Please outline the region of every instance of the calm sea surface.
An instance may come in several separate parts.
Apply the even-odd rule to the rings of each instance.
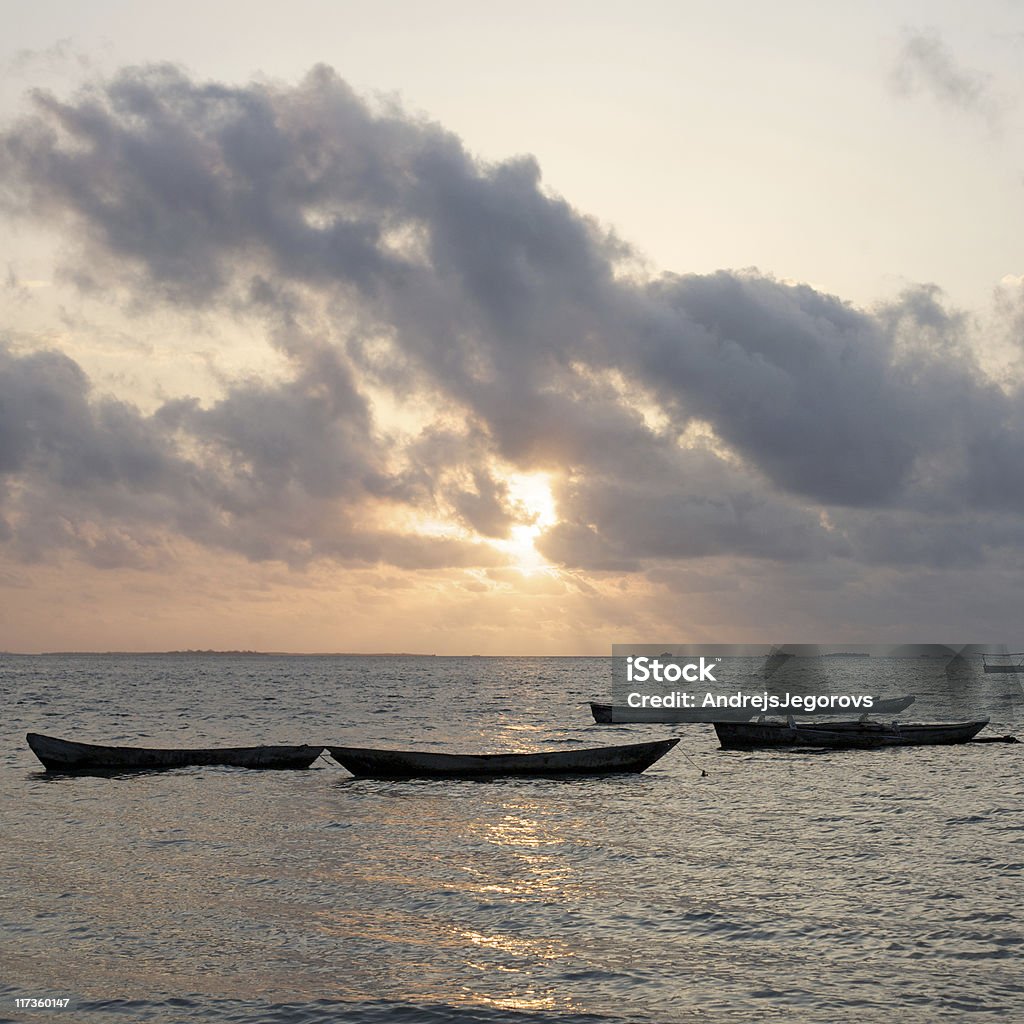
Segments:
[[[721,752],[710,726],[595,726],[585,702],[610,692],[608,660],[375,657],[169,656],[0,656],[3,743],[0,747],[0,1021],[520,1022],[861,1021],[1024,1020],[1024,747],[1001,744],[816,754]],[[483,751],[602,745],[678,734],[681,744],[643,776],[570,781],[358,782],[327,758],[305,773],[206,768],[108,778],[47,776],[23,741],[26,730],[116,744],[183,746],[302,742]],[[991,732],[1024,734],[1024,699],[1016,676],[983,676],[973,668],[953,688],[937,682],[934,663],[875,659],[836,659],[826,666],[838,692],[918,693],[909,721],[992,716]],[[15,998],[70,996],[67,1010],[17,1010]]]

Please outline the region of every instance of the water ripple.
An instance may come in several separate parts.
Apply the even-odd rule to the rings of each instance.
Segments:
[[[1,659],[9,693],[0,778],[6,828],[0,852],[0,909],[5,935],[0,971],[0,1015],[12,1013],[14,997],[63,990],[75,1000],[76,1021],[470,1022],[619,1022],[888,1020],[896,1007],[904,1024],[961,1019],[967,1013],[1010,1019],[1024,1018],[1019,962],[1024,934],[1015,909],[1023,870],[1024,792],[1017,748],[985,747],[795,755],[720,753],[710,727],[595,727],[579,701],[607,690],[607,663],[572,659],[89,658]],[[681,747],[643,777],[596,780],[507,780],[485,783],[355,781],[323,761],[311,772],[253,773],[224,768],[78,778],[46,776],[24,744],[24,732],[41,726],[87,739],[172,745],[304,741],[473,751],[592,745],[679,734]]]

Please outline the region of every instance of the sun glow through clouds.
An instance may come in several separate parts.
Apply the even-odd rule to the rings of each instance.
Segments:
[[[542,532],[556,523],[558,518],[548,474],[543,473],[512,474],[507,477],[509,495],[512,500],[523,508],[532,521],[512,526],[509,539],[494,542],[496,547],[510,555],[516,568],[525,575],[532,575],[549,569],[550,565],[535,547],[535,542]]]

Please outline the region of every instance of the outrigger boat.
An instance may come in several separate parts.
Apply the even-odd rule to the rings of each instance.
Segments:
[[[634,708],[627,705],[590,702],[590,706],[595,722],[599,724],[687,723],[746,722],[759,713],[756,709],[706,708],[656,708],[648,707]],[[874,698],[870,708],[864,708],[865,712],[871,714],[895,714],[907,709],[917,699],[912,694],[896,698]],[[804,718],[834,713],[835,709],[810,711],[793,708],[785,711],[794,717]]]
[[[993,655],[982,653],[984,673],[1001,673],[1024,674],[1024,653],[1017,653],[1001,655]],[[990,662],[988,658],[1000,658],[1005,660]],[[1017,659],[1014,661],[1008,661],[1004,659]]]
[[[988,723],[989,718],[977,721],[945,724],[918,724],[886,723],[864,720],[815,723],[775,722],[758,722],[746,723],[718,722],[714,724],[722,749],[735,750],[781,747],[813,747],[837,749],[869,749],[882,747],[957,744],[968,742]]]
[[[651,723],[660,724],[683,723],[711,723],[724,720],[742,722],[749,720],[757,712],[753,710],[735,710],[724,708],[656,708],[648,707],[634,708],[623,704],[615,705],[606,703],[590,702],[590,708],[596,724],[636,724]]]
[[[104,746],[64,740],[30,732],[27,736],[28,744],[47,770],[56,772],[125,771],[150,771],[192,766],[224,766],[254,769],[307,769],[322,752],[322,747],[305,745],[208,748],[148,748]]]
[[[333,758],[356,776],[381,779],[418,778],[545,777],[581,775],[605,775],[619,773],[641,773],[678,744],[678,738],[668,740],[577,750],[528,753],[463,754],[331,746],[327,748]]]

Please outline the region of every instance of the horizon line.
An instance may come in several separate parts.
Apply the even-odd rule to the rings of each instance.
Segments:
[[[189,655],[218,656],[243,655],[265,657],[356,657],[465,658],[512,658],[516,657],[533,658],[578,658],[611,657],[611,655],[587,654],[482,654],[478,653],[440,654],[429,652],[398,652],[376,651],[364,652],[340,651],[268,651],[245,649],[177,649],[173,650],[107,650],[101,651],[79,650],[63,650],[28,652],[6,650],[0,651],[0,656],[32,657],[87,656],[183,656]]]

